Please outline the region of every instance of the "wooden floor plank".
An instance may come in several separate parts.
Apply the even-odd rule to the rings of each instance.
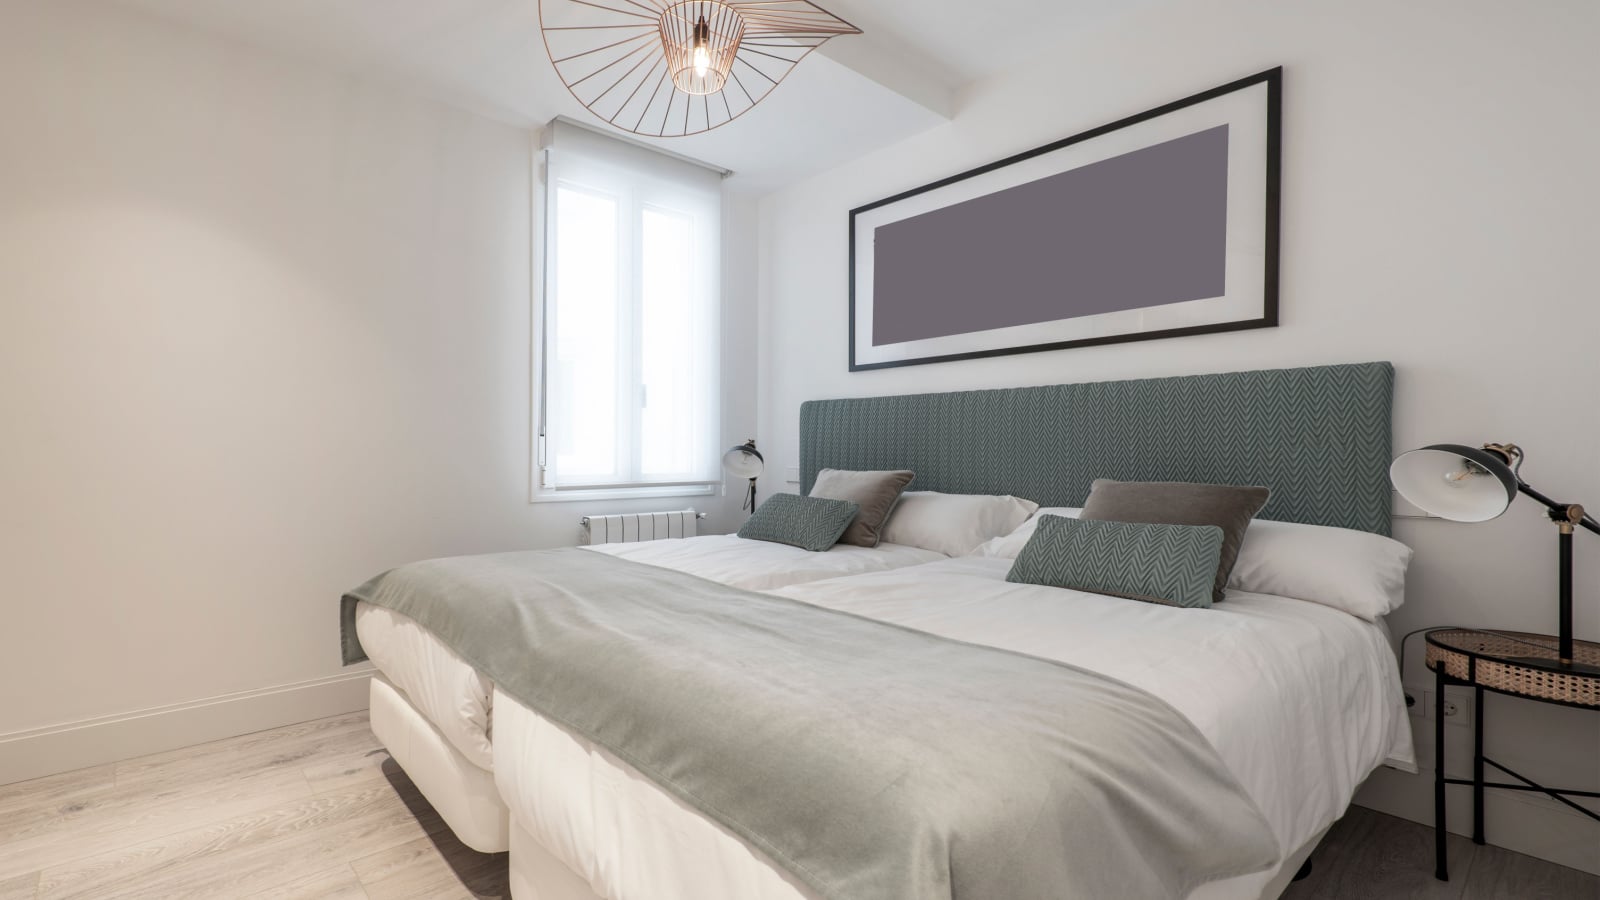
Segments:
[[[507,854],[482,854],[464,846],[447,831],[356,860],[352,866],[372,900],[499,900],[510,896],[507,881],[508,861]]]
[[[1550,863],[1490,845],[1477,848],[1470,872],[1464,886],[1463,900],[1600,900],[1600,878],[1574,869]],[[1596,834],[1595,854],[1600,858],[1600,834]]]
[[[342,790],[364,783],[384,779],[384,765],[391,763],[389,754],[380,746],[358,748],[347,752],[330,754],[313,759],[303,770],[307,782],[314,793],[324,793]]]
[[[87,900],[118,892],[122,895],[177,898],[243,897],[276,886],[287,871],[321,871],[354,858],[397,846],[445,827],[408,782],[397,786],[386,781],[345,793],[312,797],[255,814],[222,821],[43,871],[40,887],[40,900]]]
[[[5,822],[20,814],[59,804],[64,804],[81,795],[113,787],[115,782],[115,765],[107,764],[27,781],[0,786],[0,822]]]
[[[0,900],[35,900],[40,876],[40,872],[34,872],[0,881]]]
[[[1308,878],[1291,884],[1281,900],[1343,900],[1347,898],[1381,898],[1397,900],[1460,900],[1476,847],[1468,839],[1450,834],[1451,871],[1457,876],[1447,883],[1434,879],[1434,857],[1433,830],[1360,807],[1351,807],[1343,819],[1336,823],[1313,854],[1313,870]]]
[[[247,900],[370,900],[354,871],[348,864],[342,864],[319,872],[295,878],[250,896]]]
[[[53,808],[47,816],[22,816],[0,824],[0,878],[25,871],[53,868],[69,861],[151,841],[208,821],[247,814],[312,796],[301,771],[293,768],[258,769],[184,784],[168,784],[155,791],[121,785],[81,797],[67,805]]]

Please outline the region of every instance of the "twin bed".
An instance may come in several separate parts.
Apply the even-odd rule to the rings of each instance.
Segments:
[[[364,651],[378,670],[371,687],[371,721],[377,736],[433,803],[463,842],[483,852],[500,852],[509,848],[509,811],[493,781],[494,684],[413,619],[363,601],[354,606],[354,628]],[[771,590],[810,582],[918,565],[947,558],[942,553],[885,543],[874,549],[841,545],[826,553],[813,553],[782,544],[745,540],[729,535],[708,535],[695,538],[592,546],[589,551],[672,569],[748,590]]]
[[[1001,541],[959,558],[911,546],[837,547],[822,554],[728,535],[585,548],[708,583],[707,600],[738,605],[756,598],[717,587],[761,592],[775,623],[803,609],[836,611],[881,631],[886,645],[907,633],[957,646],[1088,673],[1172,712],[1208,746],[1270,835],[1270,854],[1233,872],[1185,872],[1141,882],[1142,869],[1160,869],[1166,858],[1131,864],[1108,851],[1102,885],[1162,885],[1197,899],[1277,897],[1370,771],[1381,765],[1414,767],[1408,723],[1387,632],[1378,616],[1362,617],[1312,598],[1234,590],[1212,609],[1177,609],[1089,593],[1005,581],[1018,543]],[[687,788],[634,745],[593,739],[601,730],[552,705],[536,711],[486,674],[481,648],[463,655],[418,619],[388,606],[346,599],[346,643],[375,662],[371,718],[376,734],[464,842],[483,851],[510,850],[513,895],[544,900],[926,896],[928,889],[819,876],[794,855],[837,835],[780,834],[741,827],[759,809],[732,816],[708,801],[723,780],[750,776],[736,765],[683,770],[700,785]],[[1050,508],[1081,505],[1094,478],[1268,485],[1273,496],[1258,518],[1377,534],[1388,532],[1391,366],[1363,364],[1167,379],[808,403],[801,412],[802,489],[823,469],[913,469],[918,490],[1024,496]],[[1198,778],[1175,789],[1169,784],[1084,813],[1090,833],[1167,829],[1209,788]],[[951,869],[938,888],[945,896],[970,896],[983,879],[960,869],[966,847],[1017,826],[1007,811],[1034,808],[1009,801],[940,840]],[[917,771],[916,750],[886,739],[849,762],[853,768]],[[653,688],[602,668],[587,676],[598,708]],[[552,560],[535,554],[501,560],[480,581],[516,594],[528,588],[503,572]],[[972,784],[1010,785],[1024,774],[1005,769],[960,773]],[[1184,836],[1179,821],[1176,841],[1205,855],[1206,834]],[[750,768],[777,792],[789,783],[757,765]],[[812,760],[787,747],[784,767],[805,769]],[[700,628],[692,613],[672,627]],[[682,659],[656,671],[675,678]],[[692,702],[671,715],[696,718]]]

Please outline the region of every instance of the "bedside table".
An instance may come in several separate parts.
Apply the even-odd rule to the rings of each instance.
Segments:
[[[1549,661],[1558,660],[1557,637],[1537,634],[1445,628],[1426,632],[1426,666],[1436,674],[1437,696],[1442,704],[1447,685],[1464,685],[1474,688],[1474,762],[1472,779],[1445,778],[1444,716],[1435,712],[1435,793],[1436,879],[1448,880],[1446,840],[1446,784],[1472,784],[1474,809],[1473,842],[1484,845],[1484,788],[1542,792],[1599,822],[1600,815],[1567,799],[1572,796],[1600,797],[1600,792],[1547,788],[1483,756],[1484,707],[1483,700],[1485,690],[1533,701],[1600,710],[1600,675],[1592,671],[1562,671],[1548,667]],[[1573,662],[1595,666],[1600,665],[1600,643],[1574,641]],[[1521,783],[1484,782],[1484,765],[1493,767]]]

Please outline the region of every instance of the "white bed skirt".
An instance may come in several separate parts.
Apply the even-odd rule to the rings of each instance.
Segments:
[[[412,705],[403,693],[379,673],[371,681],[370,725],[375,735],[456,835],[465,845],[484,853],[503,852],[509,848],[509,813],[495,786],[493,774],[468,760]]]

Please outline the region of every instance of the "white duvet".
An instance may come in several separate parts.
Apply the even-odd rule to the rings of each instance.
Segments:
[[[733,535],[708,535],[687,539],[596,545],[585,549],[651,565],[677,570],[746,590],[769,591],[822,580],[897,569],[946,559],[945,554],[906,545],[883,543],[875,548],[839,544],[824,552],[812,552],[784,544],[743,539]]]
[[[492,768],[492,718],[493,684],[410,618],[361,602],[356,609],[356,631],[371,661],[468,760],[484,769]],[[883,571],[945,559],[944,554],[909,546],[884,543],[875,549],[840,544],[825,552],[812,552],[781,544],[743,539],[730,535],[707,535],[693,538],[599,545],[583,549],[680,571],[747,590],[770,590],[843,576]]]
[[[1315,603],[1236,591],[1215,608],[1186,610],[1061,589],[1006,583],[1010,560],[968,557],[841,580],[814,582],[773,591],[790,597],[959,639],[1024,652],[1086,668],[1135,685],[1169,702],[1204,734],[1267,818],[1285,855],[1301,846],[1341,816],[1362,779],[1384,762],[1414,772],[1415,758],[1395,662],[1384,627]],[[808,893],[743,841],[670,796],[609,754],[502,696],[497,702],[496,780],[517,824],[604,896],[623,899],[667,897],[803,898]],[[1271,875],[1264,873],[1213,885],[1224,896],[1255,896]]]

